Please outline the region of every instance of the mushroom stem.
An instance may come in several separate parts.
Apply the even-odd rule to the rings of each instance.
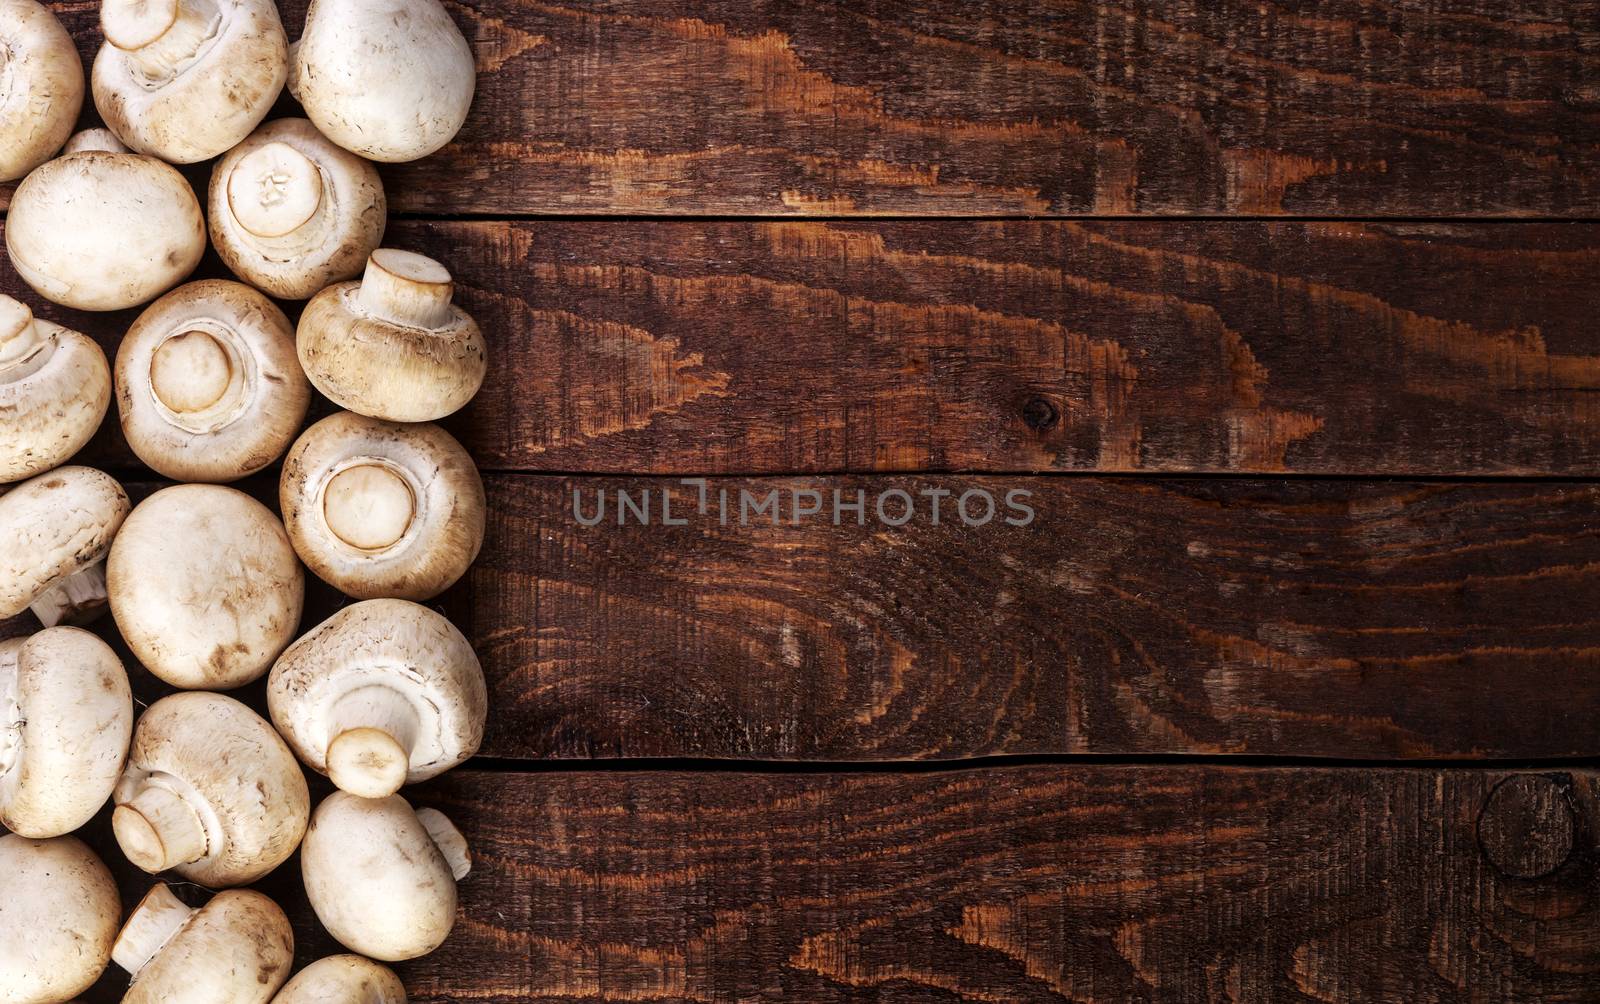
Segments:
[[[370,255],[357,295],[359,306],[368,313],[394,324],[433,330],[446,326],[454,315],[451,309],[453,285],[450,273],[440,263],[419,254],[381,247]]]
[[[270,142],[248,153],[237,162],[228,176],[226,190],[229,209],[240,226],[251,235],[268,238],[283,237],[302,227],[317,214],[324,196],[324,181],[317,164],[296,148],[284,142]]]
[[[146,895],[127,920],[113,945],[112,958],[116,964],[136,977],[165,944],[181,929],[196,912],[179,900],[164,883],[157,883]]]
[[[54,627],[60,624],[81,624],[94,620],[108,604],[107,585],[104,562],[98,562],[64,579],[34,601],[29,607],[45,628]]]
[[[470,873],[472,866],[470,851],[466,840],[457,827],[439,811],[430,808],[416,810],[416,816],[442,854],[454,877],[459,882]]]
[[[41,339],[31,309],[25,304],[10,297],[0,296],[0,368],[4,368],[25,356]]]
[[[115,836],[128,859],[138,867],[153,874],[198,860],[206,854],[208,842],[205,829],[196,810],[182,794],[147,780],[132,798],[118,805],[113,813],[112,823]]]
[[[160,80],[173,76],[183,68],[183,64],[195,58],[205,44],[216,35],[222,18],[216,0],[105,0],[100,11],[105,38],[115,47],[129,53],[130,60],[151,79]]]
[[[354,689],[339,699],[330,710],[329,733],[332,737],[326,752],[328,775],[341,790],[366,798],[383,798],[398,792],[409,776],[411,755],[421,726],[417,710],[405,695],[388,685],[374,684]]]

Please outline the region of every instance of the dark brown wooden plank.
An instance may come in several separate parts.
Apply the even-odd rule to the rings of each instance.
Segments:
[[[1246,0],[1187,0],[1150,6],[1066,0],[862,0],[804,3],[793,0],[479,0],[450,6],[477,51],[481,89],[459,141],[434,158],[386,172],[396,210],[447,213],[1027,214],[1594,215],[1600,210],[1600,4],[1585,0],[1376,4],[1350,0],[1267,6]],[[98,41],[94,2],[53,0],[87,54]],[[297,36],[306,4],[283,4],[292,37]]]

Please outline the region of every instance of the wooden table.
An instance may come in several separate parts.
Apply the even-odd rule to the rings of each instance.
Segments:
[[[484,467],[492,517],[483,559],[441,605],[479,646],[494,700],[480,759],[413,795],[455,816],[477,851],[454,938],[437,956],[399,967],[416,1001],[1600,1001],[1600,226],[1600,67],[1600,3],[1173,0],[1162,5],[1010,0],[483,0],[450,7],[478,51],[481,90],[465,132],[437,158],[384,171],[395,216],[387,243],[440,257],[488,335],[495,361],[480,400],[448,423]],[[1028,491],[1031,523],[831,521],[659,524],[660,493],[796,497]],[[656,525],[581,524],[571,503],[621,491],[656,499]],[[262,885],[294,914],[303,963],[336,949],[309,914],[292,864]],[[49,310],[24,300],[113,347],[133,316]],[[110,427],[85,459],[148,484]],[[93,3],[59,2],[86,55],[98,41]],[[314,588],[308,626],[342,601]],[[150,879],[120,867],[130,902]],[[89,836],[119,863],[102,819]],[[142,701],[165,691],[136,670]]]

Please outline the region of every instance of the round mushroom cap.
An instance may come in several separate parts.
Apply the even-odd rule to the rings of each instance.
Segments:
[[[274,1000],[273,1004],[406,1004],[408,999],[403,985],[397,976],[387,967],[357,955],[341,955],[324,958],[306,968],[287,984]]]
[[[0,837],[0,874],[4,880],[4,894],[0,896],[0,1004],[59,1004],[85,991],[95,983],[109,963],[121,910],[117,887],[109,870],[85,844],[70,835],[40,841],[13,834]]]
[[[91,311],[121,310],[145,303],[176,285],[198,266],[206,245],[206,231],[199,204],[187,181],[175,169],[153,158],[130,153],[83,151],[52,160],[30,173],[13,195],[4,233],[11,262],[22,279],[43,297],[61,305]]]
[[[348,789],[338,770],[330,770],[329,757],[342,733],[381,728],[399,756],[396,775],[378,795],[391,794],[404,783],[415,783],[440,775],[474,755],[482,742],[487,706],[486,686],[480,663],[466,638],[443,616],[423,606],[402,600],[378,599],[354,604],[337,612],[288,648],[269,675],[267,698],[272,721],[303,762]],[[377,766],[367,758],[361,767]]]
[[[305,779],[292,753],[269,724],[240,702],[219,694],[194,692],[171,695],[152,704],[138,721],[126,769],[115,791],[114,833],[130,861],[153,874],[170,868],[188,880],[213,888],[247,885],[271,872],[294,852],[305,832],[311,807]]]
[[[69,137],[81,109],[84,93],[83,67],[70,35],[48,9],[33,0],[0,0],[0,183],[19,179],[54,155]]]
[[[25,638],[0,642],[0,823],[22,836],[45,838],[70,833],[86,824],[110,796],[124,763],[133,726],[133,704],[127,675],[115,652],[95,635],[72,627],[54,627]]]
[[[294,548],[315,574],[350,596],[358,598],[393,597],[416,600],[431,599],[460,579],[480,552],[485,532],[485,495],[481,478],[470,456],[452,436],[433,424],[396,424],[341,412],[312,425],[286,455],[280,482],[280,503]]]
[[[106,40],[95,58],[91,78],[95,105],[109,128],[130,148],[180,165],[214,158],[242,141],[267,115],[284,87],[288,71],[288,44],[275,2],[264,0],[102,0],[101,21]]]
[[[82,130],[74,134],[62,149],[61,155],[82,152],[97,152],[129,153],[128,148],[108,129],[100,127]]]
[[[310,403],[311,389],[296,359],[293,328],[281,310],[260,293],[238,282],[207,280],[183,285],[148,307],[124,337],[116,358],[116,386],[122,425],[128,443],[141,460],[164,476],[184,482],[228,482],[256,473],[280,457],[298,432]]]
[[[452,303],[453,283],[449,272],[437,262],[414,253],[382,248],[372,253],[361,281],[330,286],[308,302],[296,331],[300,361],[315,387],[339,406],[362,415],[398,422],[427,422],[443,418],[467,404],[480,388],[487,370],[487,349],[476,321]]]
[[[59,468],[20,484],[0,498],[0,539],[8,545],[0,549],[0,619],[14,617],[74,576],[99,564],[106,556],[129,513],[129,499],[121,487],[111,476],[90,468],[73,466]]]
[[[329,141],[306,119],[283,119],[266,124],[223,157],[213,169],[208,195],[211,238],[225,264],[241,279],[282,299],[306,299],[333,283],[357,277],[385,234],[387,202],[376,167]]]
[[[27,305],[0,294],[0,483],[12,482],[40,474],[66,462],[90,440],[99,427],[109,403],[110,374],[103,350],[85,335],[35,318]]]
[[[173,686],[188,689],[234,689],[258,679],[293,638],[302,610],[305,578],[282,526],[268,508],[234,489],[210,485],[176,485],[153,494],[132,511],[106,560],[108,588],[113,616],[131,650],[152,673]]]
[[[447,828],[451,857],[442,849],[419,814],[399,795],[378,799],[364,799],[341,791],[331,794],[315,811],[302,848],[302,869],[309,901],[323,926],[348,949],[381,961],[400,961],[431,953],[445,941],[454,923],[457,901],[456,878],[467,870],[459,835],[435,812],[433,825]]]
[[[197,911],[183,907],[164,884],[155,885],[129,919],[113,948],[119,961],[136,965],[132,982],[121,1004],[268,1004],[289,976],[293,961],[294,934],[285,913],[268,897],[250,890],[222,891]],[[163,928],[176,928],[153,945],[135,944],[149,937],[145,927],[154,926],[158,934],[167,934]]]
[[[472,50],[439,0],[313,0],[307,15],[305,30],[293,53],[289,87],[318,129],[341,147],[380,163],[419,160],[444,146],[459,132],[471,107],[477,78]]]

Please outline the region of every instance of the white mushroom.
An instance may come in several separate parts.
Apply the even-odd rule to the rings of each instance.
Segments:
[[[358,603],[337,612],[285,651],[268,678],[268,706],[274,724],[307,766],[328,775],[341,790],[370,799],[394,794],[403,785],[433,778],[471,757],[482,742],[487,706],[486,686],[481,667],[466,638],[440,614],[405,600],[379,599]]]
[[[455,439],[434,424],[400,425],[343,412],[316,423],[301,436],[286,456],[280,483],[280,503],[292,544],[313,573],[354,598],[394,597],[424,601],[457,582],[480,552],[485,532],[485,495],[481,479],[469,455]]]
[[[129,861],[151,874],[171,870],[194,882],[213,888],[247,885],[266,875],[291,856],[305,833],[310,807],[307,784],[292,753],[268,723],[240,702],[218,694],[195,692],[171,695],[151,705],[138,722],[125,772],[115,789],[114,835]]]
[[[123,927],[112,949],[112,959],[134,977],[122,1004],[268,1004],[289,975],[293,959],[293,934],[287,918],[273,900],[250,890],[228,890],[217,895],[198,910],[180,901],[165,884],[158,883],[150,890]]]
[[[0,182],[19,179],[54,155],[70,135],[82,106],[84,86],[82,65],[71,37],[48,9],[33,0],[0,0]]]
[[[356,952],[384,961],[412,959],[432,952],[444,942],[454,924],[457,901],[456,883],[471,871],[465,840],[443,815],[432,809],[416,811],[399,795],[367,800],[344,792],[335,792],[316,809],[302,849],[302,868],[308,898],[320,921],[341,944]]]
[[[288,74],[288,45],[274,0],[102,0],[101,23],[105,39],[91,70],[95,104],[109,128],[132,150],[186,165],[215,157],[239,143],[266,117],[282,90]]]
[[[114,877],[96,855],[78,839],[68,836],[38,841],[14,834],[0,837],[0,963],[0,1004],[61,1004],[92,987],[109,964],[121,908]]]
[[[5,226],[6,244],[12,264],[22,279],[43,297],[63,306],[104,312],[144,304],[177,284],[198,265],[207,243],[201,208],[187,181],[175,169],[149,156],[87,149],[49,161],[28,175],[14,193]]]
[[[280,522],[264,505],[233,489],[210,485],[179,485],[157,492],[135,508],[118,535],[107,562],[108,591],[113,615],[130,649],[152,673],[173,686],[189,689],[233,689],[258,679],[293,638],[303,606],[304,576]]]
[[[109,405],[110,373],[103,350],[91,339],[78,332],[35,318],[29,306],[0,294],[0,483],[8,483],[41,474],[67,461],[92,439]]]
[[[272,1004],[407,1004],[408,999],[403,984],[390,969],[357,955],[341,955],[325,958],[309,966],[288,983],[274,1000]]]
[[[325,139],[306,119],[282,119],[263,126],[219,161],[212,172],[209,192],[210,230],[214,245],[226,265],[240,278],[281,299],[306,299],[331,284],[359,276],[369,256],[380,244],[386,225],[386,198],[376,167]]]
[[[126,758],[133,725],[133,703],[126,671],[114,651],[96,636],[75,628],[57,626],[24,638],[0,642],[0,823],[23,836],[43,838],[67,834],[87,824],[111,794]]]
[[[0,497],[0,540],[7,543],[0,551],[0,619],[12,617],[30,608],[46,628],[63,623],[84,623],[100,615],[108,602],[104,559],[129,512],[129,500],[118,482],[104,473],[85,467],[62,467],[26,481]]]
[[[293,329],[281,310],[261,293],[240,283],[208,279],[179,287],[147,308],[124,337],[116,358],[116,386],[123,430],[130,447],[149,467],[174,480],[190,482],[231,482],[260,470],[279,458],[298,432],[310,402],[310,387],[296,359]]]
[[[71,137],[61,151],[61,156],[82,152],[95,152],[124,153],[131,152],[110,130],[103,128],[91,128],[80,131]]]
[[[471,48],[439,0],[311,0],[303,35],[292,53],[289,87],[320,131],[340,146],[370,159],[385,162],[404,162],[423,158],[447,144],[460,129],[471,106],[477,76]]]
[[[459,410],[478,392],[487,370],[486,345],[476,322],[452,301],[453,283],[449,272],[439,263],[418,254],[384,248],[371,254],[362,280],[327,287],[307,304],[296,332],[301,363],[315,387],[340,406],[363,415],[398,422],[430,422]]]

